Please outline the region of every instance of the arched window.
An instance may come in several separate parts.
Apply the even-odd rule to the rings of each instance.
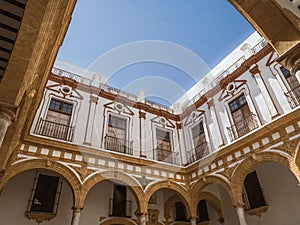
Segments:
[[[187,221],[186,210],[186,209],[183,203],[181,202],[176,202],[175,205],[175,214],[174,221]]]
[[[210,220],[209,219],[209,217],[207,207],[206,200],[201,200],[198,204],[197,208],[198,218],[198,222],[202,222]]]

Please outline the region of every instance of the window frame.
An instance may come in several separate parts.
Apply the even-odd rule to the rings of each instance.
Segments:
[[[60,175],[50,171],[46,170],[38,170],[36,173],[34,180],[33,187],[31,190],[31,193],[27,208],[26,214],[27,218],[42,222],[44,220],[50,220],[54,218],[57,214],[61,196],[63,183],[63,179]],[[32,208],[36,194],[37,189],[39,181],[39,179],[42,174],[42,176],[57,177],[58,179],[57,186],[55,192],[55,194],[52,205],[53,204],[51,212],[42,211],[38,211],[32,210]]]

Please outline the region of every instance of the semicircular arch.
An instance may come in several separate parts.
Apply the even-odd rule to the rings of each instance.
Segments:
[[[299,169],[293,159],[280,153],[272,152],[264,152],[256,154],[254,157],[249,157],[242,161],[237,167],[234,172],[232,176],[231,182],[231,186],[233,193],[235,193],[234,197],[237,204],[243,204],[242,191],[244,180],[249,173],[259,164],[267,162],[272,162],[277,163],[284,166],[290,170],[294,175],[298,181],[299,183],[300,181],[300,173]]]
[[[82,207],[82,205],[80,205],[81,185],[80,181],[79,180],[73,172],[67,167],[57,162],[41,159],[30,159],[32,160],[28,160],[17,163],[8,168],[3,177],[0,184],[0,191],[8,181],[20,173],[32,170],[39,169],[52,171],[63,177],[67,181],[70,186],[72,190],[73,196],[73,201],[74,207]]]
[[[157,191],[161,189],[169,189],[175,191],[180,197],[180,198],[186,207],[188,216],[189,216],[193,215],[191,213],[190,196],[189,192],[181,185],[176,183],[172,181],[168,181],[164,180],[166,181],[161,181],[153,183],[148,186],[145,191],[145,202],[147,203],[146,207],[148,204],[148,202],[151,196]],[[146,210],[148,209],[144,209],[142,210]]]
[[[81,199],[81,200],[83,204],[85,200],[87,195],[92,188],[99,183],[106,180],[112,180],[110,181],[121,183],[127,186],[131,191],[134,196],[137,203],[139,210],[143,207],[145,207],[144,204],[144,192],[142,187],[138,181],[129,175],[126,174],[122,172],[110,171],[105,171],[103,172],[99,172],[91,175],[83,184],[82,198]]]

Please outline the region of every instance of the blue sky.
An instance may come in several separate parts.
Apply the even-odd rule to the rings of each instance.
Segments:
[[[140,89],[145,90],[145,95],[164,103],[171,103],[180,97],[183,93],[194,85],[196,81],[219,62],[255,30],[248,23],[227,0],[78,0],[71,23],[63,44],[57,57],[85,68],[90,68],[109,77],[108,84],[114,87],[135,93]],[[198,66],[194,63],[190,65],[186,57],[176,50],[165,57],[180,61],[185,57],[185,65],[199,70],[196,77],[183,70],[181,66],[170,64],[168,60],[157,60],[163,52],[157,45],[151,49],[145,49],[136,51],[137,56],[147,54],[151,51],[155,52],[156,56],[151,55],[151,61],[147,57],[140,61],[136,60],[120,67],[112,74],[105,74],[110,70],[104,67],[114,65],[118,57],[105,63],[98,63],[107,52],[127,44],[149,40],[153,40],[163,44],[167,42],[175,44],[179,47],[190,51],[202,60],[202,65]],[[127,47],[127,51],[122,53],[122,57],[131,58],[133,50]],[[177,90],[170,94],[170,88]],[[157,92],[153,89],[163,89]],[[121,56],[119,52],[116,52],[117,56]]]

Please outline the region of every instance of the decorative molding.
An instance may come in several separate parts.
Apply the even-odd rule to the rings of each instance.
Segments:
[[[250,215],[257,215],[255,216],[261,217],[262,214],[266,212],[267,212],[267,211],[269,208],[269,206],[267,205],[264,206],[252,209],[246,210],[246,213]]]
[[[251,69],[250,67],[249,71],[252,75],[253,76],[257,74],[261,74],[259,73],[261,72],[257,64],[255,64]]]
[[[104,104],[104,108],[107,108],[112,110],[113,111],[117,112],[119,114],[124,114],[132,116],[134,115],[134,112],[126,105],[120,102],[109,102],[111,103]],[[122,105],[123,107],[121,108],[120,106]]]
[[[229,98],[237,94],[237,92],[243,85],[247,83],[247,81],[245,80],[235,80],[227,84],[227,86],[224,86],[222,90],[221,94],[218,100],[221,102],[222,101],[225,99]],[[233,90],[228,91],[229,88],[228,87],[229,85],[233,85],[234,86]]]
[[[238,162],[237,164],[233,165],[235,166],[229,167],[229,165],[227,165],[225,166],[223,171],[216,173],[222,175],[225,177],[230,181],[231,181],[231,179],[233,172],[238,165]]]
[[[13,121],[15,118],[17,113],[18,107],[14,105],[2,102],[0,102],[0,114],[4,115],[5,116],[11,121]]]
[[[84,181],[86,177],[93,173],[95,171],[87,168],[88,166],[88,164],[86,163],[84,163],[80,166],[82,167],[70,166],[79,174],[81,181]]]
[[[44,221],[49,221],[53,219],[56,215],[54,214],[44,213],[40,213],[26,212],[25,214],[28,219],[30,220],[34,220],[39,224],[43,222]]]
[[[139,111],[139,118],[147,119],[146,118],[146,112]]]
[[[281,145],[275,148],[280,150],[286,152],[291,156],[294,157],[296,153],[296,149],[300,139],[298,137],[296,140],[286,141]]]

